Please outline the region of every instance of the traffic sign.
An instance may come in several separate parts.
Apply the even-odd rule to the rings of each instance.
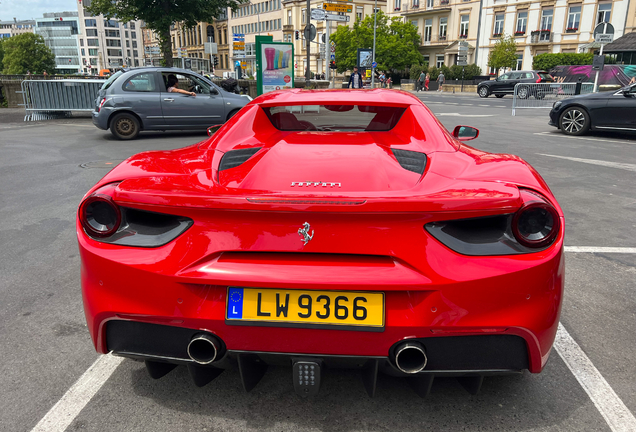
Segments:
[[[614,35],[612,34],[598,34],[596,35],[595,36],[595,41],[599,43],[604,44],[612,43],[613,41]]]
[[[331,60],[335,60],[335,54],[331,54]]]
[[[457,56],[457,60],[460,61],[466,61],[467,59],[467,55],[465,54],[460,54]]]
[[[307,26],[306,24],[304,31],[304,35],[305,39],[312,41],[315,39],[316,35],[316,27],[312,24],[308,24]]]
[[[311,9],[311,19],[314,20],[324,20],[327,14],[325,10],[321,9]]]
[[[327,14],[325,19],[329,21],[333,21],[348,22],[350,21],[350,17],[345,15]]]
[[[377,66],[377,62],[373,61],[375,62],[372,62],[372,68],[376,68]]]
[[[467,41],[460,41],[459,44],[460,47],[468,47],[469,45]]]
[[[468,51],[468,47],[466,46],[460,46],[462,45],[458,46],[458,51],[461,52],[466,52]]]
[[[333,53],[335,53],[336,44],[335,43],[333,40],[330,40],[330,51]]]
[[[247,62],[241,62],[240,64],[242,69],[246,69],[247,67]]]
[[[612,24],[606,22],[602,22],[597,25],[594,30],[594,38],[596,42],[605,43],[610,43],[613,39],[614,32],[614,28]],[[611,40],[608,42],[603,42],[608,39],[611,34]],[[599,40],[599,37],[604,40],[604,41]]]
[[[348,5],[344,5],[331,3],[324,3],[323,5],[323,9],[327,11],[336,12],[347,13],[351,13],[352,11],[352,7]]]

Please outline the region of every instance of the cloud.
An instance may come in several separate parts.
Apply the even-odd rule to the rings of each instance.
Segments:
[[[26,20],[30,19],[41,18],[44,13],[68,11],[77,11],[77,0],[0,0],[0,21],[12,21],[14,17],[20,20]]]

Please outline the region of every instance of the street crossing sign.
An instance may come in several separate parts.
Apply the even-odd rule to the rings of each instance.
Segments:
[[[311,19],[314,20],[324,20],[327,14],[325,10],[321,9],[311,9]]]

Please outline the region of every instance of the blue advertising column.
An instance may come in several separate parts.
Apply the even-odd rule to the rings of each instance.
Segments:
[[[293,43],[273,42],[273,37],[269,36],[256,36],[257,83],[257,94],[259,95],[271,91],[283,89],[290,89],[294,88],[294,60]]]

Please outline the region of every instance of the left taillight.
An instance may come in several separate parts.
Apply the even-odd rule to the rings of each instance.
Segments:
[[[521,189],[520,193],[523,200],[523,205],[515,214],[512,221],[512,230],[514,235],[518,242],[527,247],[534,248],[541,248],[552,243],[557,236],[560,228],[560,218],[555,208],[545,198],[540,195],[525,189]]]
[[[102,98],[97,107],[97,112],[101,112],[100,111],[104,104],[106,100],[106,98]]]
[[[118,229],[121,223],[121,212],[118,206],[114,201],[111,196],[100,193],[94,193],[87,198],[81,205],[79,218],[82,225],[89,236],[101,238],[113,235]]]

